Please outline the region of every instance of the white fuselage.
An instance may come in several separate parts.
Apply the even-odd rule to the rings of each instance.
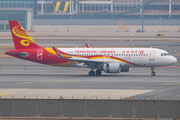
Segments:
[[[122,67],[152,67],[167,66],[171,65],[177,62],[177,59],[174,57],[168,54],[168,52],[164,50],[152,48],[59,48],[57,49],[73,56],[82,57],[87,57],[88,59],[97,60],[102,60],[105,62],[118,62],[120,63]]]

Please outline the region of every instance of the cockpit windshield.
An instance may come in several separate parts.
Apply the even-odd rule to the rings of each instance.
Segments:
[[[168,53],[161,53],[161,56],[170,56],[170,54]]]

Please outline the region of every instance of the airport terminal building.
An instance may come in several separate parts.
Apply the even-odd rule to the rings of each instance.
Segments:
[[[35,15],[37,13],[36,10],[37,6],[36,8],[37,1],[35,0],[0,0],[0,28],[1,32],[2,30],[4,31],[9,30],[9,25],[8,20],[15,20],[19,21],[19,22],[24,28],[24,29],[28,30],[28,31],[32,29],[33,15]]]
[[[89,16],[94,17],[113,17],[122,16],[127,18],[130,17],[137,17],[135,18],[141,17],[142,11],[142,5],[144,5],[144,15],[147,17],[155,17],[159,16],[164,17],[178,17],[180,14],[180,0],[68,0],[38,0],[37,2],[38,8],[37,9],[38,14],[45,15],[52,15],[50,14],[59,15],[77,15],[81,17],[85,17]]]

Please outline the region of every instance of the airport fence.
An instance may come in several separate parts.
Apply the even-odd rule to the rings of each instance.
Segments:
[[[178,100],[125,100],[121,99],[117,100],[105,99],[107,100],[99,99],[15,99],[11,98],[13,99],[0,99],[0,116],[3,117],[111,117],[132,118],[180,118],[180,101]]]

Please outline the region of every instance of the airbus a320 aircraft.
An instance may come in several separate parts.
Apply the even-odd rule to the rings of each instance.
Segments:
[[[160,49],[150,48],[89,48],[91,47],[85,48],[54,48],[56,47],[48,48],[43,48],[37,45],[33,40],[27,33],[20,24],[16,21],[9,21],[9,23],[14,43],[15,49],[16,50],[10,50],[6,52],[5,53],[5,54],[22,59],[31,61],[43,64],[62,67],[75,67],[90,68],[89,76],[100,75],[101,75],[102,71],[106,72],[107,73],[112,73],[129,72],[131,66],[132,67],[150,67],[152,72],[151,73],[152,76],[155,76],[156,74],[154,70],[155,67],[166,66],[172,65],[177,62],[177,59],[169,54],[168,52]],[[93,71],[96,70],[95,72]]]

